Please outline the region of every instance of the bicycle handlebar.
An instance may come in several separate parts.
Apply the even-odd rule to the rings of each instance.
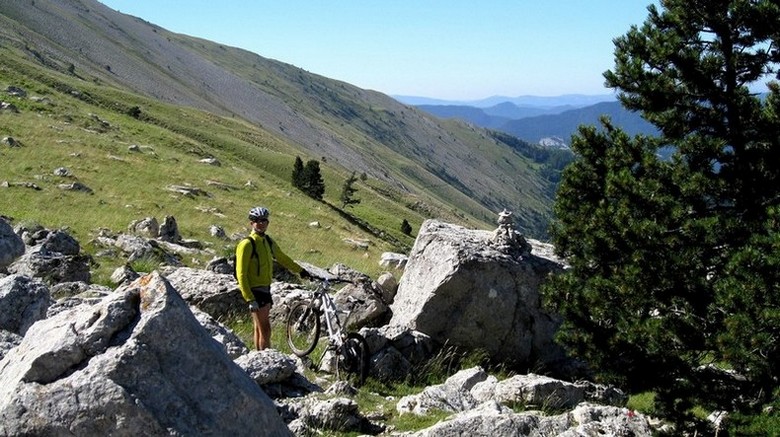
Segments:
[[[318,276],[311,274],[311,278],[310,282],[314,282],[316,281],[321,283],[325,283],[326,288],[327,287],[334,283],[346,283],[355,285],[357,281],[354,281],[333,276],[329,278],[323,277]]]

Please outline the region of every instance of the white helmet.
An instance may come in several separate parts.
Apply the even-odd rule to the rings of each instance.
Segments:
[[[270,213],[266,207],[253,207],[249,212],[248,216],[250,221],[256,221],[260,219],[268,219]]]

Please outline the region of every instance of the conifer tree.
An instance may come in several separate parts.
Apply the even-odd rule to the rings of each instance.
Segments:
[[[305,166],[302,175],[303,185],[302,190],[311,197],[317,200],[322,200],[324,195],[325,187],[324,181],[321,174],[319,163],[317,160],[308,160]]]
[[[403,219],[400,229],[405,235],[410,235],[412,231],[412,228],[410,224],[407,220],[408,219]]]
[[[357,180],[354,170],[351,175],[344,183],[342,187],[342,191],[340,196],[340,200],[342,204],[342,209],[346,207],[351,205],[360,203],[360,199],[352,198],[357,190],[354,186],[354,184]]]
[[[545,286],[545,301],[565,319],[558,338],[577,356],[588,362],[604,381],[617,383],[633,392],[651,390],[656,393],[657,408],[677,421],[679,433],[700,425],[690,414],[693,405],[751,415],[780,397],[780,161],[775,157],[780,149],[780,88],[772,81],[766,99],[751,92],[750,87],[779,75],[780,7],[777,1],[661,0],[661,10],[650,5],[647,21],[615,40],[615,67],[604,74],[608,85],[619,92],[619,99],[627,109],[639,111],[662,132],[659,138],[630,137],[604,120],[601,128],[581,127],[572,144],[578,159],[564,171],[555,206],[556,220],[551,231],[556,249],[572,266]],[[675,150],[671,160],[662,161],[656,152],[669,145]],[[743,376],[741,381],[715,369],[727,369]]]
[[[299,189],[303,189],[305,184],[304,175],[304,167],[303,162],[300,156],[296,156],[292,173],[292,185]]]

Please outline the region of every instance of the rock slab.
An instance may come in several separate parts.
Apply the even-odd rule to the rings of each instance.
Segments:
[[[466,228],[428,219],[421,227],[412,250],[391,309],[393,314],[389,324],[404,326],[424,333],[440,343],[487,351],[492,357],[518,364],[545,363],[561,359],[562,351],[554,343],[553,338],[559,322],[541,308],[539,289],[546,278],[563,267],[559,262],[530,253],[520,256],[493,243],[494,232]]]
[[[184,301],[166,279],[155,272],[118,289],[95,305],[80,305],[32,325],[20,345],[9,351],[0,363],[0,435],[106,435],[121,436],[154,435],[291,435],[271,400],[248,375],[229,358],[222,347],[201,327]]]

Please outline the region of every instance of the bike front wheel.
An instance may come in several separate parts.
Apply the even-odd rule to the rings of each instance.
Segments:
[[[313,351],[319,339],[320,331],[320,318],[318,313],[305,302],[300,302],[292,307],[288,315],[287,324],[287,338],[288,344],[294,354],[300,357],[304,357]]]
[[[339,352],[339,368],[346,373],[354,382],[358,386],[362,385],[365,381],[368,375],[370,356],[369,346],[362,334],[354,333],[349,333]]]

